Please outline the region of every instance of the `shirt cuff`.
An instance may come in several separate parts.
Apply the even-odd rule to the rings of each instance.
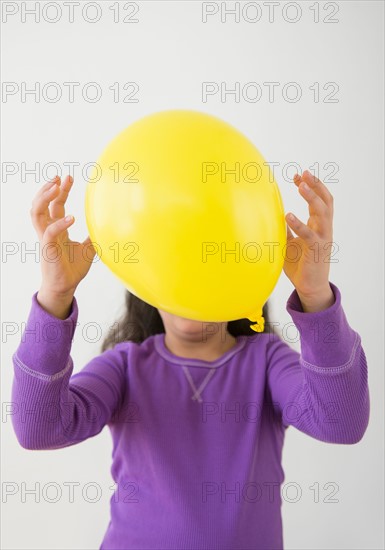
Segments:
[[[295,289],[288,298],[286,308],[298,330],[300,335],[301,355],[303,361],[311,366],[316,366],[324,368],[345,366],[351,361],[358,335],[349,325],[341,303],[341,293],[336,285],[329,282],[336,301],[328,308],[318,312],[304,312],[298,294]]]
[[[29,315],[18,347],[15,354],[21,363],[33,370],[40,373],[50,375],[56,374],[65,368],[67,364],[71,349],[73,336],[76,328],[78,316],[78,306],[75,296],[73,299],[69,315],[66,319],[60,319],[49,313],[41,306],[37,299],[38,290],[32,297],[32,303]]]

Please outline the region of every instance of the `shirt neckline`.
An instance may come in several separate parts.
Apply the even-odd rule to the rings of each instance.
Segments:
[[[209,361],[193,358],[189,358],[175,355],[169,351],[165,344],[165,333],[159,333],[154,336],[154,345],[156,350],[162,357],[168,361],[181,366],[188,366],[188,365],[200,367],[208,367],[215,368],[222,365],[243,349],[246,343],[247,335],[240,335],[236,337],[236,343],[232,348],[228,350],[220,357],[213,361]]]

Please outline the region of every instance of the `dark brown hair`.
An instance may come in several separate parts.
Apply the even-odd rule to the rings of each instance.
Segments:
[[[129,341],[140,343],[150,336],[165,332],[164,324],[158,310],[127,290],[125,292],[125,310],[122,316],[113,326],[114,327],[104,339],[102,343],[101,352],[113,347],[120,342]],[[227,329],[230,334],[235,337],[242,335],[255,336],[259,334],[249,327],[253,323],[247,318],[237,320],[229,321],[227,325]],[[269,320],[269,307],[267,301],[263,308],[263,315],[265,322],[264,333],[276,333]]]

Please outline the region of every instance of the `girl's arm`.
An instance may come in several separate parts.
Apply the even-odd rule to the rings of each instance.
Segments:
[[[274,408],[279,411],[285,426],[292,425],[301,431],[319,440],[332,443],[350,444],[357,443],[364,436],[369,420],[369,401],[367,363],[360,336],[349,325],[342,307],[340,290],[334,284],[330,283],[335,299],[334,303],[328,308],[314,312],[304,312],[298,294],[295,289],[287,301],[287,308],[300,334],[301,353],[297,352],[277,336],[271,337],[267,345],[267,376],[269,389]]]
[[[13,356],[14,374],[12,389],[12,423],[19,443],[26,449],[54,449],[73,445],[98,434],[107,423],[111,421],[123,402],[126,385],[126,355],[119,345],[94,358],[79,372],[73,375],[73,363],[70,353],[78,316],[78,306],[74,296],[68,317],[61,319],[49,313],[37,302],[37,291],[32,298],[32,306],[21,341]]]

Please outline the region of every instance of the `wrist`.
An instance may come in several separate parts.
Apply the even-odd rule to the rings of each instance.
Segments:
[[[36,296],[38,302],[41,306],[46,311],[52,315],[60,319],[65,319],[69,316],[71,309],[74,293],[72,292],[61,293],[57,293],[48,289],[44,289],[44,287],[41,287]]]
[[[335,297],[333,292],[329,284],[325,288],[321,289],[316,292],[305,294],[300,291],[296,289],[298,295],[304,312],[315,312],[324,310],[332,306],[335,302]]]

